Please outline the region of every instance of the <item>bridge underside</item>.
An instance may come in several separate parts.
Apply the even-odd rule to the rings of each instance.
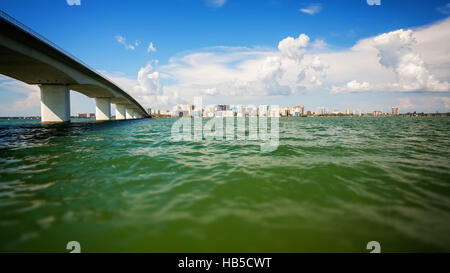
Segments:
[[[83,94],[91,98],[95,98],[102,101],[102,111],[98,109],[99,103],[97,102],[96,116],[98,120],[109,120],[111,117],[110,104],[120,104],[120,108],[131,109],[121,114],[116,112],[116,119],[129,119],[146,116],[135,105],[131,104],[127,98],[122,97],[118,97],[116,93],[107,88],[93,83],[89,84],[81,84],[73,78],[53,65],[47,63],[0,45],[0,73],[10,77],[32,85],[39,85],[41,90],[41,117],[43,122],[64,122],[70,120],[70,101],[69,90],[73,90]],[[126,115],[127,112],[136,112],[136,117],[130,114]],[[106,98],[108,105],[104,103]]]
[[[147,117],[148,115],[143,107],[124,91],[97,72],[89,68],[80,62],[33,35],[14,25],[0,18],[0,73],[26,83],[39,86],[41,90],[41,117],[43,122],[64,122],[70,120],[70,89],[96,99],[96,114],[98,120],[109,120],[111,116],[111,103],[116,104],[116,116],[120,119]]]

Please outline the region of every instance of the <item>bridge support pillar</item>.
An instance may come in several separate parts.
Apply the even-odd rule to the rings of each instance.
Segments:
[[[96,119],[97,121],[110,120],[111,116],[111,99],[109,98],[102,98],[98,97],[100,98],[96,98]]]
[[[46,123],[70,122],[70,91],[67,85],[39,85],[40,89],[41,99],[41,122]]]
[[[126,108],[125,104],[116,104],[116,120],[125,120],[126,118]]]
[[[134,109],[130,108],[126,108],[126,119],[134,119]]]

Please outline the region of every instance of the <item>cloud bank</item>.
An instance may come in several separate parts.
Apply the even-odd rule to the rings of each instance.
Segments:
[[[267,98],[273,96],[286,96],[308,92],[327,92],[332,94],[358,92],[450,92],[450,50],[445,41],[450,38],[450,19],[419,29],[397,30],[361,40],[350,49],[335,51],[329,50],[325,41],[321,40],[311,41],[308,35],[302,34],[296,37],[287,37],[278,42],[278,48],[216,47],[207,48],[192,52],[181,53],[171,58],[168,64],[156,67],[147,65],[139,71],[137,83],[140,96],[146,97],[145,101],[150,102],[163,103],[155,107],[164,106],[165,101],[172,105],[178,101],[189,101],[196,95],[223,97],[231,97],[244,99]],[[162,80],[168,84],[161,84]]]

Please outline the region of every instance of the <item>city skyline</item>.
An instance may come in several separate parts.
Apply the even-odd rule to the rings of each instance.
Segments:
[[[316,111],[310,110],[303,105],[297,105],[292,107],[288,106],[270,105],[238,105],[218,104],[202,105],[200,111],[197,108],[195,104],[178,104],[173,107],[172,110],[166,109],[154,109],[148,108],[147,112],[151,115],[166,117],[246,117],[250,116],[285,117],[293,117],[314,116],[329,115],[364,116],[368,115],[379,116],[397,116],[403,114],[416,114],[416,111],[401,113],[398,106],[391,106],[390,111],[386,111],[375,109],[368,111],[364,111],[359,108],[352,109],[348,107],[342,111],[338,108],[328,109],[324,107],[317,107]],[[450,114],[448,113],[426,113],[422,112],[422,114]]]
[[[281,1],[253,3],[249,1],[221,1],[220,5],[213,1],[188,1],[136,2],[127,13],[122,13],[122,4],[118,1],[78,1],[74,4],[63,0],[50,2],[8,1],[2,2],[2,10],[21,21],[107,76],[134,97],[147,108],[172,108],[175,104],[187,104],[193,96],[203,95],[206,104],[222,103],[231,104],[270,104],[287,105],[297,100],[313,109],[320,107],[331,109],[359,108],[363,111],[381,110],[388,113],[391,106],[398,105],[401,113],[412,112],[450,112],[450,64],[447,57],[450,51],[446,43],[450,36],[450,23],[447,1],[412,1],[405,5],[400,1],[382,2],[380,6],[370,6],[363,0],[348,1],[338,4],[328,0],[316,4],[316,9],[311,9],[312,2]],[[39,92],[37,88],[0,75],[0,116],[31,115],[39,115]],[[94,111],[95,103],[80,93],[72,92],[71,114]],[[254,10],[252,21],[241,15],[238,20],[231,20],[242,8]],[[386,16],[395,16],[395,22],[381,20]],[[93,13],[100,6],[106,10],[104,14]],[[209,28],[198,23],[206,20],[211,23]],[[188,20],[177,18],[184,13]],[[56,9],[58,15],[50,17]],[[264,18],[270,25],[262,24]],[[184,11],[196,11],[192,15]],[[164,17],[169,11],[172,17]],[[241,31],[235,31],[238,25]]]

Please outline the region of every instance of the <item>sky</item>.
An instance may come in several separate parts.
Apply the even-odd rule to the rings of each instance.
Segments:
[[[176,104],[193,104],[194,96],[203,96],[203,104],[262,104],[286,106],[305,105],[306,110],[316,111],[318,106],[343,111],[347,108],[370,112],[374,110],[390,111],[390,106],[398,106],[401,112],[450,112],[450,1],[394,0],[335,0],[325,1],[263,0],[154,0],[139,1],[89,0],[1,0],[0,9],[31,28],[106,76],[138,100],[145,108],[170,109]],[[0,74],[0,116],[40,115],[39,89]],[[96,111],[94,100],[72,90],[71,95],[71,114]]]

